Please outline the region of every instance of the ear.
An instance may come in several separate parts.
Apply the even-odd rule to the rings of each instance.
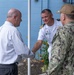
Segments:
[[[52,18],[53,16],[52,12],[51,14],[50,14]]]
[[[64,13],[64,21],[66,19],[66,15]]]
[[[66,16],[66,15],[62,13],[62,20],[65,20]]]
[[[14,17],[15,21],[17,18],[17,16],[15,14]]]

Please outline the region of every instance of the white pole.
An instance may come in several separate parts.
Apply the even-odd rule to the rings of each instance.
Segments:
[[[28,0],[28,47],[30,50],[30,11],[31,13],[30,8],[30,2],[31,4],[30,0]],[[28,75],[32,74],[29,72],[31,72],[30,69],[30,58],[28,58]]]

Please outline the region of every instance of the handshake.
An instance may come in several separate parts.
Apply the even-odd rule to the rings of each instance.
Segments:
[[[19,57],[17,58],[16,62],[20,62],[20,61],[25,59],[28,58],[34,59],[35,57],[35,53],[30,50],[26,50],[25,52],[17,56]]]
[[[35,53],[33,53],[33,52],[29,50],[28,54],[23,54],[21,55],[23,59],[24,58],[33,58],[31,59],[35,58]]]
[[[24,44],[24,48],[22,47],[21,51],[19,51],[18,57],[16,61],[19,62],[22,60],[27,59],[25,58],[29,58],[34,59],[35,57],[35,51],[36,53],[35,49],[31,50],[25,45]]]

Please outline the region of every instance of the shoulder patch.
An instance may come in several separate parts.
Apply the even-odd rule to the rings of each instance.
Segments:
[[[42,24],[40,27],[40,29],[44,27],[45,25],[46,24]]]

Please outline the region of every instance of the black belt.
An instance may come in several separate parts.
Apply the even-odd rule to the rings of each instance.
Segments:
[[[0,64],[0,68],[1,67],[5,66],[3,67],[9,67],[17,65],[19,63],[13,63],[11,64]]]

